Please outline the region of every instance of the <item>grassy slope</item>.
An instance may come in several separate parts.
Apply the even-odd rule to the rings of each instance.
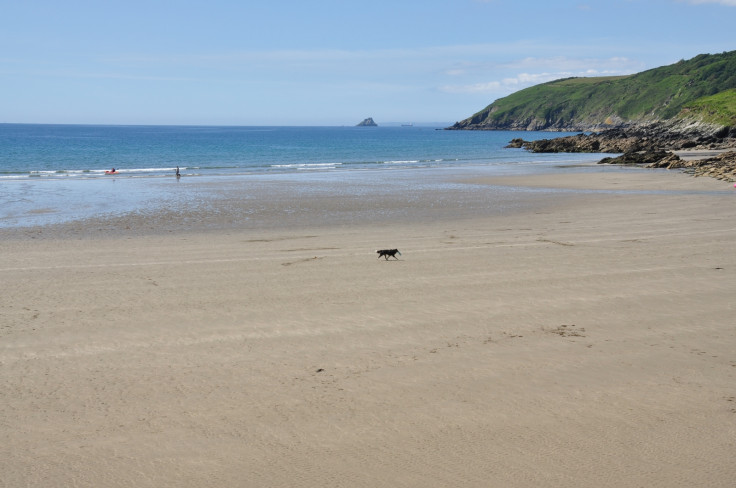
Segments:
[[[679,116],[683,117],[694,117],[705,122],[725,126],[736,127],[736,89],[732,89],[708,97],[704,97],[699,99],[685,107]]]
[[[713,95],[732,88],[736,88],[736,51],[713,55],[700,55],[690,60],[642,72],[631,76],[563,79],[531,87],[498,100],[473,116],[460,123],[466,125],[483,125],[497,128],[525,126],[534,123],[539,127],[581,127],[616,123],[620,121],[636,121],[652,119],[669,119],[675,116],[685,107],[701,97]]]

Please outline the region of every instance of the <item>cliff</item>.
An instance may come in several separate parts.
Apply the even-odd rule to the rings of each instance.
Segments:
[[[716,125],[735,125],[732,118],[725,121],[706,117],[707,113],[716,102],[713,97],[736,88],[736,50],[719,54],[703,54],[689,60],[627,76],[583,78],[569,78],[534,86],[497,100],[479,112],[449,128],[456,130],[540,130],[563,131],[596,131],[658,122],[687,116]]]

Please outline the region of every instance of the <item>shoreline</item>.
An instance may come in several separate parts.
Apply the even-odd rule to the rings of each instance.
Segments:
[[[526,175],[445,174],[446,183],[414,192],[374,188],[370,194],[295,193],[291,187],[262,189],[273,198],[252,221],[234,221],[246,207],[236,193],[223,195],[191,215],[169,208],[107,222],[83,221],[61,229],[42,228],[40,237],[2,232],[0,356],[0,445],[6,446],[0,465],[7,486],[75,485],[84,487],[331,486],[468,486],[631,487],[649,485],[726,487],[732,485],[736,407],[733,300],[736,289],[736,230],[732,216],[733,189],[720,181],[655,170],[623,171]],[[375,249],[396,247],[403,252],[399,260],[376,259]],[[249,205],[263,201],[250,194]]]
[[[628,128],[615,128],[589,134],[580,133],[573,136],[527,141],[521,138],[514,138],[506,148],[523,148],[533,153],[609,153],[618,155],[600,159],[599,164],[634,166],[653,168],[682,169],[696,176],[705,176],[733,183],[736,179],[736,141],[730,136],[728,127],[707,126],[698,128],[676,127],[667,123],[656,123],[652,124],[637,124]]]
[[[34,201],[33,213],[51,224],[30,226],[10,225],[0,228],[0,237],[9,238],[74,236],[93,237],[186,232],[247,230],[373,223],[411,223],[429,218],[467,218],[479,213],[504,213],[527,205],[528,200],[544,196],[522,189],[498,189],[476,188],[472,182],[464,182],[464,175],[500,174],[495,167],[466,168],[407,170],[393,170],[381,172],[324,173],[275,178],[271,177],[220,179],[206,178],[164,182],[156,181],[94,182],[89,196],[84,184],[72,194],[60,190],[48,191]],[[79,215],[92,214],[85,218],[74,218],[57,200],[68,203],[68,207],[79,208]],[[566,174],[579,168],[557,170]]]
[[[729,149],[712,149],[708,150],[688,149],[672,151],[675,154],[681,159],[685,161],[694,161],[707,159],[715,157],[733,150],[733,148]]]
[[[59,191],[47,191],[22,218],[40,217],[45,224],[20,225],[8,223],[0,227],[0,240],[117,237],[143,235],[293,228],[329,225],[346,226],[365,223],[406,224],[429,219],[462,219],[521,211],[535,200],[550,198],[558,200],[574,196],[581,191],[622,192],[729,192],[729,186],[713,178],[694,178],[681,171],[588,163],[584,164],[559,165],[529,173],[499,173],[493,168],[466,168],[420,171],[394,171],[385,176],[359,174],[343,179],[325,173],[305,182],[295,178],[192,179],[185,182],[170,181],[128,182],[122,186],[111,183],[87,196],[79,196],[69,206],[80,206],[82,215],[90,212],[87,208],[101,208],[89,216],[80,218],[66,216],[67,211],[53,202],[70,198]]]
[[[549,188],[563,190],[583,190],[613,192],[647,192],[696,193],[732,194],[733,190],[731,185],[727,182],[708,177],[698,177],[688,174],[681,170],[676,170],[645,168],[634,168],[622,166],[608,166],[607,170],[595,173],[579,173],[572,177],[550,173],[533,175],[517,176],[481,177],[470,181],[507,186],[526,186],[532,188]]]

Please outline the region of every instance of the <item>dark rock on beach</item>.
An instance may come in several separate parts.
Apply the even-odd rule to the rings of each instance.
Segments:
[[[679,156],[666,151],[648,150],[650,151],[634,152],[629,152],[617,157],[608,157],[601,160],[598,164],[611,164],[634,165],[650,165],[659,164],[665,160],[670,161],[673,157],[676,162],[680,160]],[[651,166],[654,167],[661,167],[659,166]]]
[[[505,148],[521,148],[524,146],[525,140],[521,138],[513,138]]]
[[[675,158],[664,159],[656,163],[652,163],[647,167],[674,169],[682,169],[686,172],[698,176],[705,176],[730,182],[736,181],[736,151],[729,151],[710,158],[686,161],[682,160],[675,155]]]
[[[736,179],[736,127],[720,127],[704,124],[687,124],[680,122],[656,122],[606,130],[601,132],[587,134],[583,133],[566,137],[528,141],[518,138],[511,140],[507,148],[523,148],[532,152],[547,153],[567,152],[574,153],[622,153],[617,157],[604,158],[600,163],[605,164],[615,164],[638,165],[645,167],[674,169],[681,168],[697,176],[704,175],[732,182]],[[686,161],[680,159],[673,151],[690,150],[719,150],[727,152],[716,157]]]
[[[736,181],[736,151],[729,151],[709,158],[686,160],[671,152],[663,151],[643,151],[645,152],[627,153],[620,156],[601,159],[600,164],[611,164],[638,165],[649,168],[680,169],[695,176],[706,176],[725,181],[732,182]]]
[[[625,134],[614,134],[607,130],[606,133],[580,134],[572,136],[550,139],[545,139],[533,141],[525,141],[513,140],[514,147],[522,147],[532,152],[543,153],[556,153],[560,152],[575,153],[619,153],[637,150],[639,141],[636,137],[632,137]]]

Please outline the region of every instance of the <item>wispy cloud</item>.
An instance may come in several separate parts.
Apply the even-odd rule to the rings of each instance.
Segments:
[[[517,90],[521,88],[561,78],[573,76],[571,73],[538,73],[534,74],[526,73],[521,73],[514,77],[503,78],[502,80],[464,85],[445,85],[440,87],[440,91],[457,94],[461,93],[468,94],[472,94],[502,92]]]
[[[305,63],[340,63],[352,61],[357,62],[373,61],[410,60],[472,58],[527,51],[535,46],[526,43],[500,43],[492,44],[454,45],[434,46],[412,49],[399,48],[391,49],[363,50],[323,49],[254,50],[208,53],[180,53],[132,54],[111,56],[98,60],[112,64],[201,65],[237,63],[263,63],[276,64],[296,62]],[[547,47],[541,44],[539,48]]]
[[[25,70],[21,69],[7,70],[0,69],[0,74],[6,76],[31,77],[40,79],[45,78],[98,79],[140,81],[174,82],[189,81],[196,81],[200,79],[189,77],[163,76],[114,72],[113,71],[107,72],[76,71],[67,69],[48,69],[44,70],[34,69]]]
[[[643,68],[640,62],[632,60],[626,57],[617,56],[606,58],[572,57],[557,56],[544,58],[536,57],[527,57],[506,63],[499,67],[512,70],[551,70],[569,72],[623,73],[630,73]]]
[[[456,66],[446,71],[446,75],[456,77],[464,77],[471,75],[495,79],[480,82],[447,84],[441,86],[440,90],[447,93],[466,94],[491,93],[503,94],[537,84],[563,78],[576,77],[613,76],[631,74],[644,69],[642,64],[624,57],[615,57],[604,59],[553,57],[549,58],[538,58],[529,57],[501,64],[489,65],[474,65]]]

